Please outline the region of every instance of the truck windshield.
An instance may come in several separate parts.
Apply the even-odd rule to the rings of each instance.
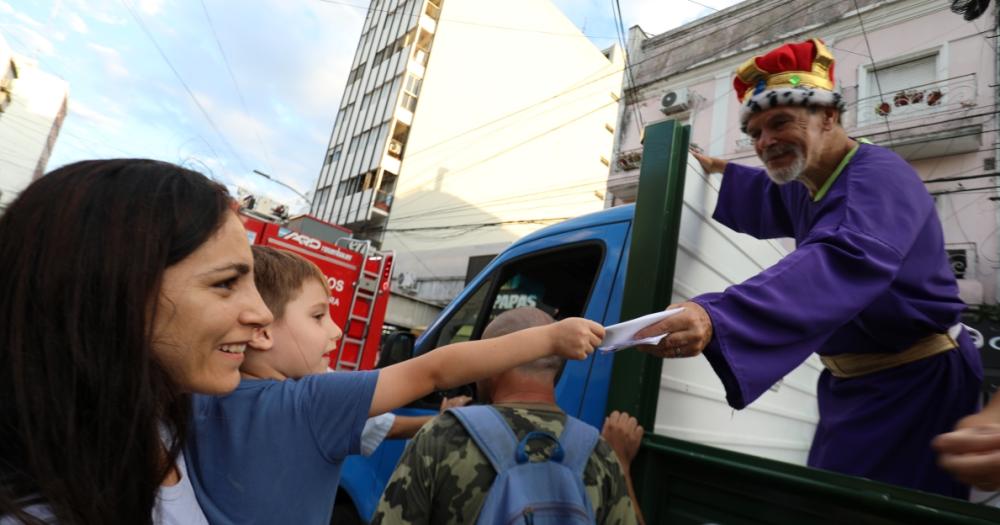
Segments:
[[[590,293],[599,271],[604,249],[599,243],[586,243],[526,256],[511,261],[497,270],[480,284],[477,289],[442,327],[437,337],[435,347],[478,338],[487,324],[502,312],[521,307],[535,307],[547,312],[557,319],[584,315]],[[494,288],[493,283],[498,273],[500,285]]]

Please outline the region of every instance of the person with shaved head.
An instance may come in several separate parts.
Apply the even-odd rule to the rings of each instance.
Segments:
[[[489,461],[454,414],[445,412],[422,428],[408,445],[384,492],[373,520],[372,524],[443,524],[474,523],[497,476]],[[492,404],[520,440],[532,431],[542,431],[560,437],[568,417],[555,402],[555,385],[565,359],[546,356],[476,383],[478,402]],[[608,443],[600,439],[591,454],[583,473],[584,484],[597,524],[635,524],[637,517],[628,493],[622,467]],[[554,322],[551,316],[536,308],[519,308],[499,314],[484,330],[481,338],[490,339]],[[531,462],[550,457],[554,444],[546,441],[530,441],[527,450]]]

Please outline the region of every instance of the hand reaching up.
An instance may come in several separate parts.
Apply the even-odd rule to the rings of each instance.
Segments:
[[[941,467],[949,472],[960,481],[983,490],[993,491],[1000,488],[1000,424],[993,423],[970,427],[961,427],[954,431],[937,436],[931,444],[939,455],[938,462]]]
[[[702,152],[691,149],[690,153],[699,163],[705,174],[718,173],[722,173],[725,169],[727,162],[725,160],[705,155]]]
[[[450,398],[442,398],[442,399],[439,411],[441,414],[450,408],[455,408],[464,406],[468,404],[473,400],[470,396],[461,395]]]
[[[602,436],[608,443],[614,451],[624,470],[628,473],[631,464],[637,453],[644,431],[643,427],[639,425],[637,419],[624,412],[613,411],[605,420],[602,430]]]
[[[595,322],[581,318],[569,318],[546,326],[547,330],[552,342],[552,354],[563,356],[568,359],[581,360],[586,358],[602,342],[604,335],[604,328]]]

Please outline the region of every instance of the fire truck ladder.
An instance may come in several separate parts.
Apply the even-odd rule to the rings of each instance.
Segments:
[[[347,238],[337,239],[337,245],[362,254],[361,269],[358,280],[354,285],[354,291],[348,312],[348,318],[335,365],[333,370],[357,370],[363,358],[372,318],[374,314],[376,298],[380,288],[380,283],[387,259],[383,254],[380,258],[377,271],[371,271],[367,269],[369,257],[379,254],[372,248],[370,241]],[[358,349],[353,361],[345,359],[345,352],[347,344],[356,345]],[[348,335],[356,332],[355,328],[359,323],[362,327],[360,339]],[[360,304],[365,305],[364,315],[358,315],[354,309]]]

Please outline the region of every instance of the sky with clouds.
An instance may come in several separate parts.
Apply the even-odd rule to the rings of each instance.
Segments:
[[[64,79],[69,83],[69,110],[48,167],[52,168],[81,159],[130,156],[163,159],[207,173],[231,188],[241,186],[300,207],[304,204],[290,191],[251,172],[257,168],[305,193],[314,188],[368,4],[367,0],[0,0],[0,33],[16,53],[36,59],[41,69]],[[660,33],[709,13],[736,4],[737,0],[619,0],[626,28],[638,24],[648,33]],[[600,48],[613,44],[617,35],[611,0],[551,0]]]

